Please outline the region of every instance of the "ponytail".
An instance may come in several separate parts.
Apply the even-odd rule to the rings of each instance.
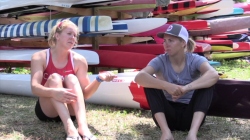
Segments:
[[[186,47],[187,52],[193,52],[195,48],[196,44],[195,41],[190,38],[189,37]]]

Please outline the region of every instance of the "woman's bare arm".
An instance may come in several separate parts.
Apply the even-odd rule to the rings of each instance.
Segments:
[[[213,85],[218,81],[219,77],[218,72],[207,62],[203,62],[200,67],[201,77],[200,77],[194,81],[185,86],[185,87],[187,91],[192,90],[198,89],[211,87]]]
[[[40,97],[52,97],[52,95],[51,93],[53,89],[45,87],[42,84],[41,86],[41,82],[43,77],[43,69],[44,71],[43,64],[44,63],[46,56],[45,51],[41,51],[36,53],[35,52],[32,56],[31,61],[31,85],[32,93],[37,96]]]
[[[74,61],[76,69],[76,75],[80,83],[83,93],[85,99],[87,99],[91,97],[98,88],[100,84],[98,81],[94,80],[94,81],[90,83],[90,81],[88,75],[88,65],[86,59],[78,54],[75,54],[74,57]]]

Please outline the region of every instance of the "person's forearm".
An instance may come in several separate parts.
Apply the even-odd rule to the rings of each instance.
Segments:
[[[45,87],[40,84],[33,84],[31,87],[32,93],[37,96],[40,97],[49,97],[49,98],[53,97],[52,94],[52,92],[53,88],[51,88]]]
[[[170,83],[167,82],[159,79],[155,78],[152,76],[146,73],[142,72],[140,72],[140,74],[139,72],[135,78],[135,82],[144,87],[151,88],[161,89],[165,89],[168,86],[170,86]]]
[[[101,83],[96,80],[95,80],[92,82],[87,86],[83,89],[83,93],[84,97],[85,100],[90,98],[97,90]]]
[[[201,77],[196,80],[192,82],[187,85],[186,86],[189,91],[191,90],[195,90],[198,89],[211,87],[213,85],[218,81],[219,77],[217,72],[212,70],[208,71],[201,76]]]

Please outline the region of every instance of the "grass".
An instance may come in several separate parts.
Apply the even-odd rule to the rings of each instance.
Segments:
[[[88,124],[92,132],[101,140],[155,140],[159,139],[161,133],[152,120],[150,111],[144,110],[125,108],[111,106],[86,103]],[[37,98],[4,94],[0,94],[0,139],[7,140],[60,140],[64,139],[65,134],[62,123],[47,123],[39,121],[35,116],[34,109]],[[250,139],[250,120],[247,119],[231,118],[208,116],[205,123],[201,128],[198,134],[198,138],[202,140],[246,140]],[[241,79],[250,79],[250,65],[242,61],[234,60],[232,61],[223,61],[221,67],[217,67],[216,69],[221,72],[225,72],[230,78]],[[172,133],[176,140],[184,140],[188,132],[181,132],[177,131]],[[240,70],[235,72],[234,68]],[[17,72],[23,71],[21,69]]]
[[[222,66],[219,67],[215,67],[218,72],[223,73],[227,76],[227,78],[233,79],[250,80],[250,66],[249,62],[248,62],[244,60],[238,59],[239,60],[234,60],[228,61],[222,60],[221,63]]]

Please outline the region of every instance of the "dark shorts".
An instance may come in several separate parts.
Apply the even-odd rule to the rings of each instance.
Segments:
[[[36,103],[35,109],[35,113],[39,120],[49,122],[61,122],[61,120],[59,116],[52,118],[45,115],[42,110],[39,102],[39,98]],[[76,119],[76,117],[75,116],[71,116],[72,121],[75,121]]]

